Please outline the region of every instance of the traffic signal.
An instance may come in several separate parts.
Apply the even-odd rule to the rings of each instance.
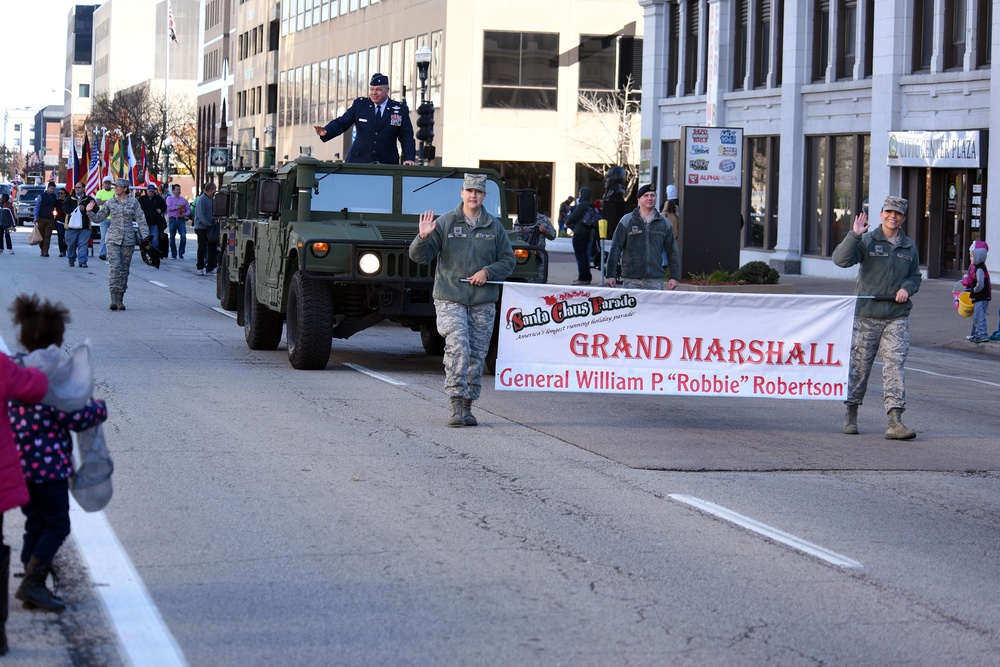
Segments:
[[[416,133],[416,138],[420,141],[429,144],[433,142],[434,136],[434,106],[432,101],[424,101],[419,106],[417,110],[418,115],[417,124],[418,129]]]

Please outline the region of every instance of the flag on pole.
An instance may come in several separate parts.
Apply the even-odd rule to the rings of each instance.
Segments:
[[[110,176],[111,147],[107,139],[108,132],[107,131],[102,135],[101,142],[101,154],[100,177],[101,182],[105,178]]]
[[[149,171],[147,162],[145,145],[144,141],[141,150],[141,166],[144,176],[144,182],[147,184],[155,184],[159,190],[160,185],[159,181],[152,176]]]
[[[92,196],[99,190],[101,183],[100,149],[99,142],[95,134],[95,140],[90,147],[89,164],[86,183],[85,193]]]
[[[68,189],[72,192],[74,186],[76,182],[80,177],[80,160],[76,149],[75,140],[71,138],[71,147],[72,145],[71,155],[68,161],[67,167],[66,182]]]
[[[126,136],[127,142],[127,151],[126,155],[127,165],[127,177],[131,185],[134,186],[140,184],[137,178],[137,162],[131,142],[131,132]]]
[[[179,43],[176,32],[175,24],[172,9],[172,3],[168,0],[167,4],[168,12],[168,29],[170,40],[176,43]]]
[[[120,138],[115,138],[114,142],[111,149],[111,158],[110,171],[112,178],[124,178],[126,169],[125,152]]]

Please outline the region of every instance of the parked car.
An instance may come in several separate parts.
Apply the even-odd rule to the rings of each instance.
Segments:
[[[33,221],[34,217],[34,209],[37,197],[45,190],[45,186],[39,185],[23,185],[18,188],[16,203],[17,214],[19,222]]]

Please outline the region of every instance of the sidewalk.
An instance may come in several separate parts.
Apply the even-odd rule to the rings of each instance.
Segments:
[[[910,316],[911,345],[919,347],[936,347],[1000,358],[1000,340],[977,344],[965,340],[971,329],[971,318],[960,317],[953,306],[952,288],[955,281],[951,279],[924,279],[920,290],[913,298],[913,306]],[[570,238],[558,238],[548,242],[546,248],[550,254],[549,283],[569,285],[577,276]],[[794,285],[797,294],[853,294],[855,285],[853,278],[843,280],[799,275],[782,275],[779,283]],[[991,333],[996,330],[997,318],[996,306],[992,303],[987,316],[988,329]],[[598,272],[594,269],[596,287]]]

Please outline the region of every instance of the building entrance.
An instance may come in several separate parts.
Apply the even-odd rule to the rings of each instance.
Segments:
[[[979,170],[949,169],[908,169],[906,179],[910,196],[910,209],[914,213],[908,233],[913,233],[918,245],[921,261],[926,265],[928,278],[962,278],[968,269],[969,259],[968,249],[972,241],[981,237],[982,230],[978,228],[981,217],[981,193],[974,193],[975,185],[980,182]]]

